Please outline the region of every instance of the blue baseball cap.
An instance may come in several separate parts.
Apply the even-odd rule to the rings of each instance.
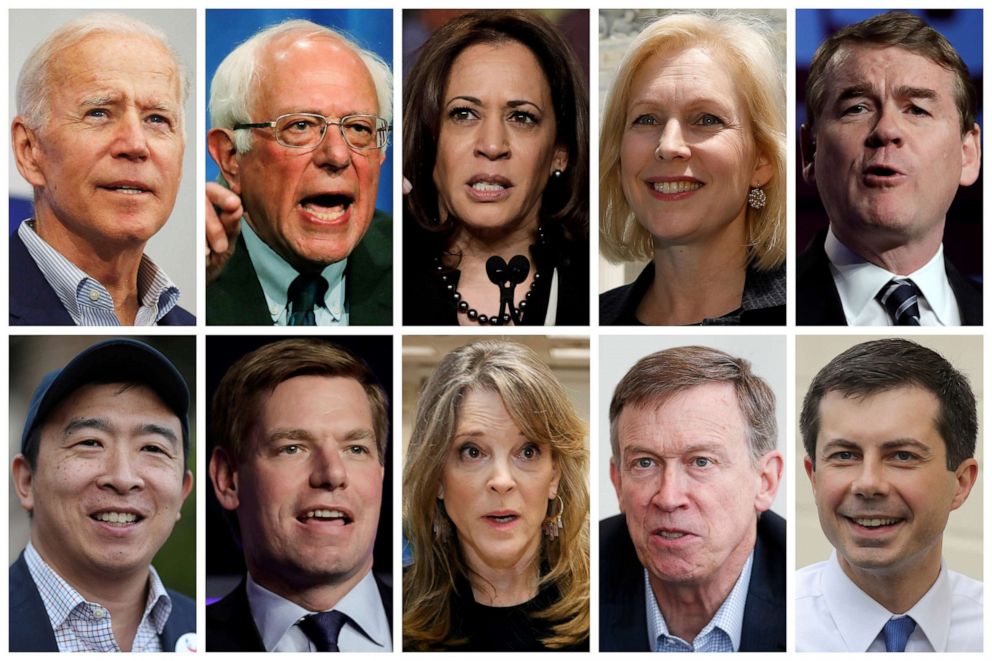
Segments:
[[[189,431],[188,412],[190,396],[186,382],[172,362],[160,352],[145,343],[131,339],[120,338],[99,342],[81,352],[62,368],[46,374],[34,392],[24,425],[21,440],[21,454],[27,454],[28,445],[33,433],[61,401],[81,387],[93,383],[139,383],[149,386],[178,417],[182,426],[184,457],[188,463],[189,449]]]

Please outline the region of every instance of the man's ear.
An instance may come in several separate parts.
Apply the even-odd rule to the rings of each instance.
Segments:
[[[755,510],[760,513],[770,508],[774,501],[781,478],[784,462],[782,454],[776,450],[767,453],[758,460],[757,471],[758,486],[755,501]]]
[[[968,458],[961,462],[955,472],[956,487],[954,497],[951,506],[951,510],[959,508],[967,499],[977,479],[979,470],[977,462],[974,458]]]
[[[962,172],[959,184],[962,186],[971,186],[977,179],[980,171],[981,163],[981,134],[979,125],[976,122],[971,130],[962,135]]]
[[[209,464],[209,473],[215,494],[222,507],[230,511],[235,511],[239,507],[238,484],[238,474],[236,461],[225,448],[216,447],[212,453]]]
[[[40,165],[41,157],[41,148],[38,135],[36,131],[28,127],[22,116],[16,116],[11,127],[11,143],[17,168],[23,178],[34,187],[43,187],[46,182],[44,174]]]
[[[29,513],[33,511],[33,474],[30,466],[26,458],[23,454],[17,454],[14,458],[12,464],[12,473],[13,485],[17,494],[21,507]]]
[[[802,164],[802,174],[805,181],[810,184],[815,185],[815,170],[814,166],[815,156],[815,136],[813,130],[806,124],[802,124],[800,128],[800,144]]]
[[[214,128],[208,132],[208,150],[219,168],[231,191],[239,195],[241,194],[240,177],[240,165],[232,131],[228,129]]]

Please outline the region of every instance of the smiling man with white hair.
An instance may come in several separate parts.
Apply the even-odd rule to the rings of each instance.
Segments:
[[[146,244],[166,223],[174,207],[180,182],[185,141],[183,105],[190,83],[163,33],[142,21],[119,14],[91,14],[65,24],[34,49],[21,70],[17,85],[17,114],[11,125],[11,143],[19,173],[33,188],[35,218],[22,222],[10,245],[10,324],[15,325],[192,325],[195,318],[177,305],[180,290],[144,253]]]

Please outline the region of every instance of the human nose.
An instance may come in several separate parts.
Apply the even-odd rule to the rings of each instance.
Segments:
[[[659,137],[659,142],[655,152],[657,157],[662,160],[670,160],[678,158],[683,159],[688,159],[691,154],[689,147],[684,138],[683,132],[680,124],[677,120],[673,119],[665,123]]]
[[[851,488],[854,495],[864,498],[878,498],[886,495],[888,491],[888,484],[881,461],[877,459],[866,458],[862,463],[852,483]]]
[[[896,109],[883,106],[878,112],[875,123],[867,138],[867,146],[876,148],[888,145],[900,146],[903,138],[900,113]]]
[[[494,460],[487,484],[488,488],[500,494],[505,494],[511,491],[515,488],[515,479],[513,475],[511,467],[507,459],[498,458]]]
[[[686,507],[688,503],[688,493],[684,475],[676,464],[668,464],[659,474],[657,489],[652,500],[653,504],[663,511],[670,512]]]
[[[147,139],[139,113],[135,111],[128,111],[123,113],[115,128],[114,141],[112,147],[114,156],[134,160],[145,160],[149,155],[149,151]]]
[[[323,139],[314,150],[313,154],[314,162],[321,167],[333,171],[339,171],[345,169],[351,164],[352,150],[345,140],[339,123],[332,123],[328,122]]]
[[[490,116],[482,119],[476,138],[475,154],[490,160],[504,159],[510,157],[510,151],[506,127],[499,116]]]
[[[144,486],[144,480],[138,468],[134,463],[128,448],[124,446],[110,447],[106,454],[102,472],[98,480],[98,486],[112,490],[120,494],[125,494],[133,490],[141,490]]]
[[[310,476],[310,487],[317,489],[333,490],[347,486],[347,472],[342,458],[337,448],[319,448],[314,451]]]

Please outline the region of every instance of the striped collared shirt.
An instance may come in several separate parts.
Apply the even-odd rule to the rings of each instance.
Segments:
[[[119,326],[120,322],[116,314],[113,300],[108,290],[99,282],[80,269],[36,234],[33,220],[25,220],[19,227],[18,236],[65,308],[76,326]],[[137,286],[140,306],[135,319],[135,326],[155,326],[178,302],[180,293],[177,287],[160,268],[155,265],[147,255],[143,255],[139,266]],[[16,280],[10,284],[16,287]]]
[[[29,571],[37,587],[50,621],[60,652],[117,652],[122,651],[114,637],[110,612],[100,604],[89,602],[50,567],[29,542],[24,554]],[[171,600],[154,568],[149,566],[149,591],[144,611],[131,648],[135,652],[163,652],[160,638],[172,609]]]

